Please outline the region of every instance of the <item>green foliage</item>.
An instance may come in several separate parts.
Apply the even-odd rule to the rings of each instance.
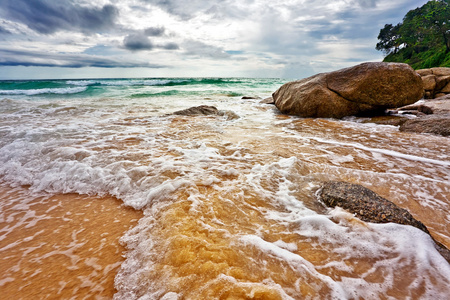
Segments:
[[[386,54],[384,61],[391,62],[403,62],[409,64],[416,69],[450,65],[450,0],[432,0],[421,7],[410,11],[404,17],[403,22],[396,25],[386,24],[384,28],[380,30],[376,47],[377,50],[382,51]]]
[[[400,45],[399,43],[400,37],[399,32],[400,34],[400,23],[395,26],[391,24],[386,24],[384,28],[380,30],[380,34],[379,34],[378,38],[380,41],[376,46],[377,50],[385,52],[386,55],[393,53],[397,53],[398,49]]]
[[[396,53],[392,53],[386,56],[384,59],[385,62],[397,62],[406,63],[410,65],[415,69],[421,69],[435,67],[450,67],[450,53],[446,52],[446,46],[442,46],[439,48],[432,48],[428,50],[416,52],[411,48],[404,48],[400,50]]]

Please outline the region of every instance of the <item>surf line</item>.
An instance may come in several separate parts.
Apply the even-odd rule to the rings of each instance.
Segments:
[[[351,147],[367,151],[372,152],[388,155],[394,157],[402,158],[407,160],[424,162],[425,163],[429,163],[444,166],[450,166],[450,162],[443,161],[427,158],[422,157],[414,155],[406,154],[391,150],[375,148],[368,147],[361,144],[355,143],[344,143],[331,140],[328,140],[316,137],[306,137],[300,136],[296,133],[289,130],[285,131],[289,133],[294,134],[295,138],[301,140],[314,140],[318,142],[326,144],[330,144],[342,146]]]

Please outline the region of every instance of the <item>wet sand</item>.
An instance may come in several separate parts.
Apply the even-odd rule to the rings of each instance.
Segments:
[[[114,277],[123,259],[122,255],[125,249],[119,242],[119,238],[138,221],[143,213],[123,206],[120,201],[112,197],[93,197],[74,194],[57,195],[49,198],[40,198],[34,199],[27,195],[27,189],[14,190],[9,188],[0,187],[0,288],[3,299],[68,299],[73,297],[79,299],[110,299],[115,292]]]

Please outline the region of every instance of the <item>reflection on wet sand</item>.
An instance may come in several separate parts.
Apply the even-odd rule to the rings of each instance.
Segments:
[[[11,189],[2,187],[0,194],[1,215],[0,222],[0,287],[2,299],[38,299],[50,298],[67,299],[74,297],[78,299],[85,298],[110,299],[114,293],[114,277],[118,268],[123,260],[122,255],[125,248],[119,244],[119,238],[142,216],[141,212],[122,206],[120,201],[111,197],[92,197],[70,194],[34,199],[28,195],[26,189]]]

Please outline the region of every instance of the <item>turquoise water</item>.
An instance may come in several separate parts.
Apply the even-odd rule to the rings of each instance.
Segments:
[[[137,98],[144,97],[177,96],[205,96],[212,95],[243,96],[249,93],[265,93],[272,92],[285,81],[278,79],[229,78],[135,78],[133,79],[88,79],[66,80],[40,80],[0,81],[0,96],[8,97],[23,98],[23,96],[28,96],[36,98],[46,98],[64,95],[68,97],[114,97]]]

